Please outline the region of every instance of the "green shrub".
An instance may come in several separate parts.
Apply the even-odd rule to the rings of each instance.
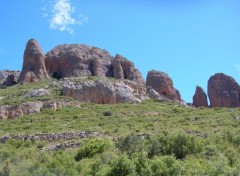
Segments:
[[[133,155],[133,159],[135,167],[136,174],[139,176],[153,175],[152,174],[151,167],[149,163],[150,163],[150,159],[148,159],[147,154],[146,152],[139,152],[141,153],[136,153]]]
[[[150,161],[152,173],[152,175],[157,176],[161,175],[162,176],[183,175],[181,174],[182,170],[181,163],[178,159],[177,161],[173,156],[164,156],[162,157],[155,157]]]
[[[84,158],[92,157],[97,154],[102,153],[107,150],[111,148],[113,146],[113,142],[109,140],[105,139],[101,139],[93,138],[91,139],[89,139],[83,143],[83,144],[78,151],[76,157],[75,155],[75,160],[78,161],[79,161]]]
[[[172,152],[176,157],[178,159],[182,159],[186,157],[186,155],[191,154],[196,154],[201,152],[203,145],[203,143],[195,136],[189,136],[184,134],[180,134],[173,138],[172,146],[171,147]]]
[[[156,138],[152,139],[151,138],[149,139],[148,156],[149,158],[153,158],[156,154],[156,156],[165,155],[171,155],[171,142],[172,140],[169,135],[165,134],[167,135],[160,135]]]
[[[112,116],[112,111],[107,111],[103,112],[103,115],[106,116]]]
[[[233,167],[237,165],[240,161],[238,152],[232,148],[228,148],[225,152],[226,157],[227,156],[229,163],[229,165]]]
[[[123,154],[121,155],[114,160],[110,165],[111,168],[109,174],[108,172],[108,176],[122,176],[135,175],[135,170],[133,161],[129,159],[127,155]]]
[[[139,136],[135,134],[131,134],[125,137],[119,138],[116,144],[117,148],[121,150],[119,151],[125,152],[129,155],[131,155],[137,152],[139,152],[143,150],[144,148],[144,140]]]

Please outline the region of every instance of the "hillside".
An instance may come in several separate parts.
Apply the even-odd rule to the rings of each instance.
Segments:
[[[19,84],[0,90],[0,97],[4,97],[1,101],[1,105],[15,104],[16,106],[25,102],[56,100],[62,100],[73,102],[65,107],[57,109],[41,109],[39,113],[34,113],[10,120],[0,120],[0,171],[1,175],[236,175],[240,175],[239,164],[239,144],[240,108],[196,108],[182,105],[173,101],[145,100],[140,103],[95,104],[91,103],[81,103],[68,97],[60,96],[57,80],[49,80],[23,85]],[[40,88],[49,90],[50,94],[37,97],[25,97],[26,93]]]
[[[182,100],[180,92],[174,87],[173,81],[166,73],[155,70],[149,71],[146,80],[130,60],[118,54],[114,57],[104,50],[96,47],[78,44],[66,44],[57,46],[45,54],[36,40],[30,39],[27,44],[24,52],[22,72],[5,70],[0,71],[0,175],[77,175],[119,176],[134,175],[152,176],[187,175],[240,175],[240,138],[239,133],[240,119],[240,86],[233,78],[222,73],[214,74],[208,81],[208,96],[199,85],[193,97],[193,104],[187,104]],[[207,95],[210,101],[210,107],[207,101]]]

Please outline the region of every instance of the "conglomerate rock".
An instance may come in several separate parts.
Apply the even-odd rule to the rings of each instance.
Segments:
[[[101,79],[99,80],[93,81],[89,81],[78,83],[68,82],[63,83],[63,90],[62,95],[71,97],[82,102],[90,102],[102,104],[106,104],[123,103],[128,102],[133,103],[137,103],[146,98],[146,91],[145,87],[140,86],[136,83],[130,81],[126,82],[119,80],[111,81],[107,79]]]
[[[210,101],[211,108],[212,107],[239,107],[240,105],[240,87],[238,83],[231,77],[222,73],[218,73],[214,75],[210,77],[210,78],[208,81],[208,94]]]
[[[173,82],[172,80],[166,73],[154,70],[150,70],[152,71],[149,71],[147,76],[146,85],[148,90],[154,89],[159,95],[167,98],[171,100],[182,102],[181,96],[179,91],[174,88],[173,86]]]
[[[193,106],[198,107],[208,107],[207,96],[205,92],[201,87],[197,86],[196,89],[195,93],[193,97]]]
[[[24,54],[24,59],[23,64],[22,71],[20,75],[19,82],[20,84],[24,84],[32,82],[36,82],[43,79],[49,78],[49,77],[46,70],[45,63],[45,57],[43,52],[40,46],[36,40],[32,39],[30,39],[27,44],[26,47]]]

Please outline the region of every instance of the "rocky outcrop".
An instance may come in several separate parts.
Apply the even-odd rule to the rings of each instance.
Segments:
[[[193,97],[193,106],[198,107],[208,107],[207,96],[205,92],[201,87],[197,86],[195,92],[195,93]]]
[[[90,137],[95,137],[100,136],[102,135],[98,132],[92,132],[88,131],[88,132],[83,131],[81,132],[69,132],[59,133],[45,134],[47,133],[34,134],[30,135],[30,134],[23,135],[19,135],[5,136],[0,137],[0,141],[1,143],[5,143],[7,140],[11,139],[22,140],[27,141],[25,140],[36,141],[47,141],[51,142],[52,141],[65,140],[80,139],[84,139]]]
[[[160,96],[165,97],[168,99],[176,101],[182,102],[181,96],[178,90],[176,90],[173,86],[173,82],[172,80],[166,73],[154,70],[150,70],[152,71],[149,71],[147,77],[146,84],[148,91],[152,89],[154,89]]]
[[[148,95],[150,99],[156,100],[160,100],[163,98],[159,95],[160,94],[153,89],[149,89],[151,90],[148,90]]]
[[[5,85],[8,87],[14,85],[18,83],[19,75],[21,74],[15,75],[17,74],[12,74],[8,76],[4,84]]]
[[[106,51],[95,47],[91,47],[86,45],[74,44],[66,44],[64,45],[60,45],[54,48],[46,54],[46,58],[45,63],[49,74],[54,77],[59,79],[64,77],[81,76],[108,76],[113,77],[111,64],[113,59],[111,55]]]
[[[92,81],[88,81],[80,83],[76,83],[69,81],[64,81],[63,86],[63,90],[62,95],[71,97],[82,102],[90,102],[102,104],[108,104],[121,103],[128,102],[133,103],[137,103],[146,98],[146,91],[145,87],[133,82],[129,81],[111,81],[107,79],[98,79],[100,80]]]
[[[26,93],[25,92],[25,97],[39,97],[47,95],[50,93],[49,90],[42,88],[39,89],[31,90]]]
[[[103,77],[108,76],[106,77],[111,77],[113,76],[112,67],[112,59],[99,59],[95,58],[94,60],[93,58],[93,64],[92,62],[93,67],[93,71],[92,72],[94,73],[91,73],[95,76]]]
[[[44,133],[36,134],[17,135],[5,136],[0,137],[0,142],[3,143],[4,143],[11,139],[26,141],[44,141],[53,142],[54,140],[54,145],[49,145],[41,148],[40,151],[49,151],[54,152],[58,150],[63,150],[69,148],[78,148],[82,145],[81,144],[77,139],[86,139],[90,137],[98,137],[102,135],[101,133],[97,132],[87,132],[83,131],[81,132],[72,132],[56,133],[48,134]],[[55,144],[56,141],[61,141],[61,143]]]
[[[92,76],[109,77],[113,77],[121,80],[126,79],[136,82],[144,84],[144,80],[140,72],[135,68],[133,63],[129,61],[125,58],[117,54],[115,58],[114,58],[106,51],[99,48],[87,46],[88,45],[72,44],[66,44],[64,45],[60,45],[56,47],[47,53],[45,63],[48,73],[52,76],[59,79],[64,77],[83,76]]]
[[[135,67],[133,63],[129,61],[125,58],[118,54],[115,57],[114,61],[113,59],[113,68],[114,78],[119,79],[127,79],[136,82],[144,84],[145,83],[144,79],[143,79],[141,74]]]
[[[0,85],[11,86],[18,83],[19,78],[20,74],[20,71],[13,71],[7,70],[4,70],[0,71]]]
[[[30,39],[27,44],[26,47],[24,54],[24,58],[22,70],[21,75],[20,73],[19,83],[23,84],[31,82],[36,82],[39,80],[43,79],[48,78],[48,75],[45,66],[45,57],[40,46],[39,45],[36,40],[32,39]]]
[[[33,113],[40,112],[41,108],[43,105],[43,103],[39,101],[35,102],[31,102],[23,103],[22,105],[10,106],[12,105],[0,106],[0,119],[8,119],[6,118],[12,119],[16,117],[17,117],[21,116],[25,114],[29,114]]]
[[[0,106],[0,119],[13,119],[21,116],[39,112],[43,109],[55,109],[67,106],[73,104],[73,102],[64,100],[60,100],[56,101],[54,100],[50,100],[48,101],[43,101],[45,102],[39,101],[27,102],[20,105],[4,105]]]
[[[208,81],[208,94],[210,101],[211,108],[212,107],[239,107],[240,105],[240,88],[238,84],[233,78],[222,73],[218,73],[213,76],[212,75]]]

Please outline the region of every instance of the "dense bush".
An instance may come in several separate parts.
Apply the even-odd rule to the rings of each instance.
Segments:
[[[143,150],[145,146],[145,141],[141,138],[142,137],[136,134],[130,134],[125,137],[123,137],[119,138],[116,144],[116,147],[121,150],[119,151],[125,152],[129,155],[131,155],[137,152],[139,152]]]
[[[92,157],[97,154],[102,153],[107,150],[111,148],[113,145],[113,143],[109,140],[105,139],[91,138],[84,142],[83,144],[78,151],[76,157],[75,155],[75,160],[78,161],[79,161],[84,158],[91,157]]]
[[[112,111],[107,111],[103,112],[103,115],[106,116],[112,116]]]
[[[193,154],[195,154],[200,153],[203,147],[203,145],[202,141],[195,136],[191,136],[180,134],[178,135],[173,137],[171,145],[171,150],[173,155],[174,154],[175,155],[177,159],[182,159],[186,157],[186,155]]]
[[[120,176],[135,175],[134,172],[135,174],[134,170],[135,172],[134,164],[132,160],[128,158],[128,156],[124,154],[121,155],[114,160],[110,165],[111,168],[109,174],[108,172],[108,176]]]

